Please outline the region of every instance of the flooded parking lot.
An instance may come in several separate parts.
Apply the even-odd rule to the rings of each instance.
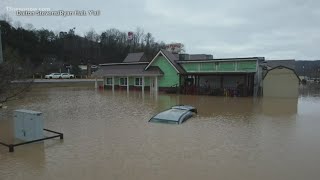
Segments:
[[[315,179],[319,178],[320,146],[320,96],[306,93],[298,99],[264,99],[182,95],[170,94],[161,94],[156,97],[146,92],[143,96],[140,91],[127,93],[123,91],[112,93],[112,91],[97,91],[91,88],[77,87],[43,88],[34,88],[25,98],[8,104],[8,109],[2,111],[2,116],[0,122],[0,140],[6,142],[13,142],[12,119],[12,110],[21,108],[44,112],[45,127],[54,130],[64,133],[65,138],[62,142],[59,139],[17,147],[14,153],[9,153],[7,148],[0,146],[0,180],[11,179],[112,179],[182,179],[186,180],[201,179],[257,179],[264,180],[277,179],[288,180]],[[157,113],[176,104],[189,104],[198,107],[198,115],[179,125],[148,123],[149,119]]]

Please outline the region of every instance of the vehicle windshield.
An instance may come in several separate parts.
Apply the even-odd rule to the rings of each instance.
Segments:
[[[154,118],[152,118],[149,122],[161,123],[170,124],[177,124],[180,122],[176,121],[169,120]]]

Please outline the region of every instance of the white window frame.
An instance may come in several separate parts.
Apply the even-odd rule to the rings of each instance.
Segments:
[[[134,82],[134,86],[142,86],[143,82],[142,81],[142,77],[135,77]],[[136,79],[139,79],[139,84],[136,84]]]
[[[112,78],[111,77],[107,77],[105,80],[105,85],[110,85],[108,86],[112,85]],[[109,79],[111,83],[108,83],[108,81]]]
[[[127,86],[128,82],[128,81],[127,77],[120,77],[119,80],[119,86]],[[121,79],[125,79],[124,83],[125,82],[126,83],[122,84],[121,83]]]

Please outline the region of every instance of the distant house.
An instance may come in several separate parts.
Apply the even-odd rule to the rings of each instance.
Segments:
[[[231,58],[217,59],[213,59],[212,55],[202,54],[177,54],[164,50],[160,50],[149,63],[142,53],[129,53],[122,63],[110,63],[100,64],[100,69],[93,74],[96,77],[103,78],[104,86],[114,89],[127,89],[128,92],[132,88],[144,90],[145,87],[155,91],[166,91],[179,90],[180,93],[189,94],[209,94],[213,95],[250,96],[257,95],[259,90],[262,78],[262,70],[260,64],[265,61],[263,57]]]
[[[85,65],[81,65],[83,64],[77,66],[79,67],[81,71],[87,71],[87,67],[89,66]]]
[[[96,65],[91,65],[90,67],[92,67],[88,70],[89,65],[88,67],[88,65],[81,64],[79,65],[78,66],[81,71],[81,74],[84,75],[89,75],[90,77],[90,73],[95,72],[99,67]]]
[[[299,88],[300,79],[298,75],[296,74],[295,70],[284,66],[279,66],[275,67],[271,68],[273,69],[269,69],[264,77],[263,82],[263,97],[292,98],[297,98],[299,94],[298,90]]]
[[[306,76],[299,76],[300,80],[304,80],[308,81],[311,80],[310,77]]]

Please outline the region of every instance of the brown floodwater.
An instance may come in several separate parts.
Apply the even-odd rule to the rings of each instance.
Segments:
[[[47,88],[39,87],[33,89],[22,99],[9,103],[7,109],[1,110],[0,129],[0,141],[7,142],[14,142],[12,126],[12,110],[22,108],[44,112],[45,127],[54,130],[64,133],[65,138],[62,142],[58,139],[48,140],[44,142],[16,147],[14,153],[9,153],[7,148],[0,146],[0,180],[7,180],[22,179],[26,180],[73,179],[83,180],[92,179],[110,179],[123,180],[134,179],[138,180],[145,179],[181,179],[186,180],[203,179],[222,179],[265,180],[276,179],[287,180],[318,179],[320,175],[320,94],[305,93],[297,99],[267,99],[239,98],[166,94],[161,94],[156,97],[147,91],[143,95],[139,92],[127,92],[97,91],[88,87],[71,87]],[[198,107],[199,114],[180,125],[152,123],[147,122],[155,114],[176,104],[188,104]]]

